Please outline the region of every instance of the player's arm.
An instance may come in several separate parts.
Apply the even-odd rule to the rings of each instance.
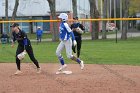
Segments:
[[[76,31],[76,27],[75,29],[74,24],[72,24],[70,28],[73,30],[71,31]]]
[[[71,34],[72,38],[72,39],[74,46],[77,44],[75,38],[75,37],[72,30],[71,29],[67,23],[64,23],[65,27],[70,34]]]
[[[81,24],[80,23],[80,28],[83,30],[85,30],[85,27]]]
[[[12,36],[12,42],[11,47],[14,47],[14,44],[16,40],[15,33],[13,31]]]
[[[41,36],[43,34],[43,30],[41,30]]]
[[[27,42],[27,37],[26,33],[22,31],[23,39],[24,47],[24,51],[28,50],[27,49],[28,41]]]
[[[76,39],[75,38],[73,32],[67,23],[64,23],[65,27],[69,33],[70,33],[72,37],[72,41]]]
[[[79,22],[79,26],[76,31],[80,34],[83,34],[85,29],[85,27],[81,24]]]

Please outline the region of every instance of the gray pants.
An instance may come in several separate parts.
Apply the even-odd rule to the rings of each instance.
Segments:
[[[61,55],[62,50],[65,48],[66,50],[66,54],[68,58],[72,58],[73,57],[72,52],[72,42],[71,37],[70,39],[62,41],[60,43],[57,48],[56,53],[56,54],[59,58]]]
[[[3,44],[9,43],[8,42],[8,38],[1,38],[2,45]]]

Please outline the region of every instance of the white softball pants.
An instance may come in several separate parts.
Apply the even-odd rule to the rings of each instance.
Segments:
[[[70,39],[61,41],[58,46],[56,51],[56,55],[59,57],[61,57],[61,53],[64,48],[66,49],[66,54],[68,58],[72,58],[73,57],[72,52],[72,42],[71,37]]]

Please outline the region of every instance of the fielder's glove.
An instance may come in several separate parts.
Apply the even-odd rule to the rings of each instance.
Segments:
[[[19,60],[23,60],[26,54],[26,52],[24,51],[19,54],[17,56]]]
[[[77,44],[76,40],[73,40],[73,45],[76,46]]]
[[[83,34],[83,30],[82,29],[78,27],[77,29],[76,27],[76,31],[80,34]]]

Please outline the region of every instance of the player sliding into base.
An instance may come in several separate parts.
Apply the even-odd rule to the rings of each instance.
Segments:
[[[61,64],[61,67],[59,68],[57,73],[56,74],[59,72],[65,71],[64,70],[67,66],[64,61],[63,56],[62,57],[61,52],[65,47],[66,51],[67,57],[75,61],[80,64],[80,68],[83,69],[84,67],[84,62],[78,58],[72,55],[72,43],[73,41],[73,45],[76,46],[76,44],[77,44],[73,33],[71,29],[67,23],[68,17],[69,16],[65,13],[62,13],[57,17],[61,19],[61,22],[59,27],[59,31],[60,35],[59,34],[60,40],[61,41],[57,48],[56,53],[57,56]],[[72,41],[71,39],[72,36]]]

